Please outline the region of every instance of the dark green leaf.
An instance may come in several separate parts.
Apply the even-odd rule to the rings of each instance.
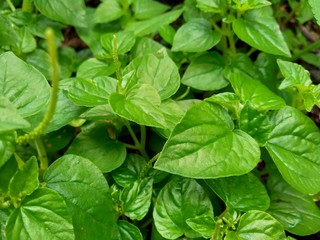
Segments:
[[[55,190],[62,195],[67,205],[72,218],[76,239],[109,239],[114,230],[116,222],[114,215],[109,187],[103,175],[98,168],[87,159],[73,155],[65,155],[53,163],[44,174],[44,179],[48,187]],[[46,239],[45,237],[41,239]]]
[[[85,128],[75,139],[72,143],[67,152],[69,154],[74,154],[88,159],[96,165],[103,172],[109,172],[119,167],[125,161],[126,155],[126,150],[124,145],[120,141],[112,140],[109,136],[107,130],[109,126],[103,123],[93,123]]]
[[[175,128],[163,149],[158,160],[155,165],[156,169],[184,176],[198,178],[216,178],[220,177],[244,174],[252,170],[259,161],[260,151],[257,142],[241,130],[235,130],[232,120],[225,109],[217,105],[206,102],[201,102],[192,106]]]
[[[16,172],[18,168],[16,159],[12,156],[4,165],[0,167],[0,194],[4,194],[8,192],[9,191],[9,187],[10,181]]]
[[[276,21],[272,15],[272,9],[269,7],[264,7],[262,8],[250,10],[245,13],[243,18],[240,18],[234,21],[232,26],[235,33],[240,39],[255,48],[267,53],[289,57],[291,56],[290,52],[288,48],[278,25]]]
[[[12,45],[13,44],[21,40],[18,34],[15,30],[10,22],[6,17],[1,14],[0,15],[0,25],[2,26],[0,40],[0,46]]]
[[[133,6],[134,17],[138,19],[146,19],[154,17],[168,10],[170,7],[159,2],[151,0],[135,0]]]
[[[211,52],[206,54],[202,55],[194,60],[188,67],[185,72],[182,79],[182,83],[193,88],[205,91],[210,90],[218,90],[225,87],[229,84],[225,78],[223,73],[224,67],[223,59],[219,53],[215,52]]]
[[[119,18],[125,13],[120,4],[120,1],[116,0],[109,0],[101,3],[100,4],[96,9],[94,14],[93,21],[95,23],[105,23],[113,21]]]
[[[16,144],[15,141],[16,136],[15,132],[4,132],[0,134],[0,167],[1,167],[9,160],[13,153],[14,153]]]
[[[127,221],[119,220],[117,223],[119,229],[120,235],[120,239],[118,240],[143,240],[143,238],[139,228],[132,224]]]
[[[6,240],[5,232],[6,224],[8,218],[10,213],[7,209],[0,209],[0,240]]]
[[[116,36],[117,49],[117,53],[118,55],[123,54],[131,50],[135,43],[135,36],[133,32],[129,31],[120,31],[116,33],[108,33],[101,36],[101,43],[103,47],[107,52],[110,58],[111,56],[112,58],[113,54],[114,45],[113,42],[113,36]]]
[[[259,179],[255,177],[252,173],[244,175],[214,179],[209,179],[205,180],[206,184],[226,203],[226,205],[240,211],[258,210],[265,211],[269,206],[270,200],[267,192],[264,186]]]
[[[285,107],[277,112],[272,119],[273,129],[267,142],[266,147],[269,153],[283,177],[291,186],[304,193],[316,193],[320,191],[320,177],[319,179],[320,165],[319,159],[320,153],[320,135],[319,130],[312,120],[295,108],[289,107]]]
[[[56,192],[47,188],[42,188],[33,192],[32,195],[28,196],[22,201],[21,205],[13,211],[9,217],[6,228],[6,236],[8,240],[13,240],[22,239],[26,240],[45,239],[57,239],[70,240],[74,239],[74,235],[71,217],[65,202],[61,196]]]
[[[82,27],[86,26],[85,15],[85,4],[83,0],[67,0],[69,1],[59,0],[50,1],[44,0],[33,0],[33,2],[38,10],[44,15],[51,19],[62,22],[63,23],[67,25]]]
[[[172,51],[195,52],[202,52],[208,50],[214,46],[220,41],[221,37],[220,33],[212,30],[212,26],[208,20],[202,18],[194,19],[182,25],[177,31],[174,37],[173,42]]]
[[[197,217],[187,219],[186,222],[188,225],[190,227],[195,231],[201,234],[203,238],[208,238],[212,237],[214,233],[215,223],[214,219],[210,216],[195,216]]]
[[[201,237],[201,235],[190,228],[186,222],[186,220],[198,216],[208,216],[213,218],[213,209],[210,200],[203,189],[195,180],[179,177],[175,177],[160,191],[154,208],[153,215],[156,227],[159,233],[164,237],[170,239],[176,239],[183,235],[189,238]]]

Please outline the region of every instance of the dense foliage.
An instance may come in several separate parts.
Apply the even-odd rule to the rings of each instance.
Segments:
[[[86,1],[81,0],[0,0],[0,240],[71,239],[97,240],[102,239],[140,240],[185,239],[239,240],[292,239],[317,233],[320,229],[320,211],[316,204],[319,199],[320,185],[320,129],[306,114],[320,107],[320,86],[309,72],[319,72],[320,42],[319,36],[320,6],[317,0],[187,0],[183,1],[119,0]]]

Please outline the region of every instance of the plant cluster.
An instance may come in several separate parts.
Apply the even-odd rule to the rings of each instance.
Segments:
[[[316,204],[319,200],[320,184],[320,133],[316,124],[305,114],[320,106],[320,87],[309,73],[320,68],[320,38],[315,29],[320,29],[320,6],[317,0],[185,0],[170,5],[164,1],[146,0],[103,0],[99,2],[79,0],[0,0],[0,240],[71,239],[118,239],[127,240],[200,239],[223,240],[262,239],[286,240],[317,233],[320,229],[320,211]]]

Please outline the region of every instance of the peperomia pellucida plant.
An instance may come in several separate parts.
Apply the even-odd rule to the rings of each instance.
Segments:
[[[320,211],[318,207],[320,186],[320,134],[316,121],[308,116],[316,113],[320,106],[320,89],[317,78],[320,66],[320,6],[317,0],[195,0],[173,1],[137,0],[5,0],[0,1],[0,240],[35,239],[133,240],[194,239],[227,240],[301,239],[305,236],[316,234],[320,229]]]

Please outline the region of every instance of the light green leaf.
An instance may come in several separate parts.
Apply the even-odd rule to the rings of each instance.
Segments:
[[[262,8],[250,10],[245,13],[243,18],[236,19],[232,24],[233,29],[235,33],[240,39],[248,44],[253,47],[264,52],[276,55],[282,55],[280,56],[290,57],[291,55],[278,25],[276,21],[272,15],[272,9],[269,7],[264,7]]]
[[[150,54],[155,54],[164,47],[163,45],[156,41],[147,37],[142,37],[144,38],[138,38],[135,45],[132,50],[131,52],[133,59]]]
[[[279,222],[270,215],[264,212],[255,210],[252,210],[242,215],[238,226],[236,232],[236,236],[241,240],[253,239],[258,240],[285,240],[286,236],[282,226]]]
[[[53,163],[44,174],[44,180],[49,188],[56,190],[64,199],[67,205],[72,218],[76,239],[82,240],[93,239],[109,239],[115,228],[116,222],[109,188],[104,176],[96,166],[87,159],[73,155],[65,155]],[[60,221],[59,226],[62,225]],[[47,239],[45,237],[41,239]]]
[[[37,159],[35,157],[31,157],[29,160],[24,163],[22,167],[19,168],[11,180],[9,186],[10,196],[14,198],[21,198],[30,194],[39,187],[39,182],[38,178],[39,174],[38,163]]]
[[[289,107],[285,107],[277,112],[272,119],[273,129],[267,142],[266,147],[282,176],[291,186],[303,193],[310,194],[320,192],[320,180],[319,176],[320,168],[320,162],[319,158],[320,154],[320,134],[318,129],[312,120],[295,108]]]
[[[226,204],[228,206],[241,211],[258,210],[265,211],[269,206],[270,200],[267,192],[264,186],[257,177],[256,177],[251,173],[239,176],[227,177],[215,179],[206,179],[205,182]]]
[[[6,240],[5,232],[6,224],[8,218],[10,213],[11,212],[6,209],[1,209],[0,212],[0,240]]]
[[[210,238],[213,236],[215,227],[215,223],[214,219],[210,216],[195,216],[197,217],[187,219],[186,222],[188,225],[190,227],[195,231],[199,233],[205,238]]]
[[[235,4],[236,5],[232,7],[241,12],[252,9],[259,8],[271,5],[271,3],[269,1],[265,0],[233,0],[233,1]]]
[[[2,133],[6,131],[17,130],[15,129],[26,128],[30,126],[30,125],[18,112],[18,111],[14,105],[4,96],[0,95],[0,133]]]
[[[33,2],[36,7],[41,13],[49,18],[54,20],[59,21],[67,25],[82,27],[86,26],[85,15],[85,4],[83,0],[67,0],[69,1],[59,0],[50,1],[44,0],[33,0]]]
[[[244,174],[252,170],[258,162],[260,157],[260,151],[257,142],[241,130],[235,130],[232,120],[225,109],[218,105],[205,102],[201,102],[192,106],[186,113],[181,122],[177,124],[165,145],[155,165],[156,169],[183,176],[197,178],[214,178]]]
[[[133,220],[140,220],[145,217],[149,209],[151,203],[151,199],[153,187],[153,182],[152,178],[146,178],[142,179],[139,179],[123,188],[120,199],[123,203],[122,207],[124,215],[128,217]]]
[[[104,120],[114,120],[118,119],[118,117],[112,110],[110,106],[111,105],[105,104],[107,105],[101,105],[91,108],[87,111],[80,115],[81,118],[87,119],[91,121]]]
[[[196,0],[197,4],[196,6],[201,10],[204,12],[208,12],[219,13],[224,14],[227,9],[228,5],[228,1],[226,0]]]
[[[164,25],[159,28],[159,33],[162,39],[166,41],[167,42],[172,45],[173,43],[173,39],[176,32],[175,28],[174,28],[170,25]]]
[[[66,90],[71,101],[78,105],[83,106],[91,107],[99,105],[103,105],[108,103],[108,99],[110,94],[116,91],[116,79],[109,77],[105,76],[96,77],[91,79],[87,78],[73,78],[65,79],[59,83],[62,90]]]
[[[316,0],[308,0],[310,7],[311,5],[312,11],[313,13],[315,18],[317,21],[318,25],[320,25],[320,6],[318,1]]]
[[[163,48],[155,54],[151,54],[134,59],[124,70],[123,73],[124,75],[134,70],[135,74],[133,81],[139,84],[148,84],[153,86],[158,92],[162,100],[166,99],[173,95],[178,89],[180,85],[180,77],[178,68],[171,58],[168,55],[165,49]]]
[[[111,58],[113,55],[113,48],[114,50],[113,38],[114,34],[116,36],[117,50],[117,54],[120,55],[125,53],[131,50],[135,43],[135,36],[133,32],[129,31],[120,31],[116,33],[108,33],[101,36],[101,44]]]
[[[109,172],[119,167],[125,161],[126,155],[126,150],[124,145],[120,141],[112,140],[108,135],[107,129],[109,126],[104,123],[98,122],[90,125],[83,129],[81,133],[77,135],[75,139],[72,143],[67,152],[69,154],[74,154],[88,159],[96,165],[103,172]]]
[[[314,234],[320,231],[320,210],[317,206],[312,197],[306,194],[303,194],[293,188],[288,184],[284,181],[276,169],[271,169],[271,174],[269,175],[267,185],[271,200],[270,208],[266,211],[270,214],[276,218],[280,222],[281,222],[286,230],[297,235],[302,236]]]
[[[122,8],[119,1],[117,0],[109,0],[101,3],[100,4],[96,9],[93,18],[93,22],[96,23],[107,23],[115,20],[121,17],[125,12]]]
[[[225,87],[230,83],[225,79],[224,74],[224,66],[223,59],[219,53],[215,52],[211,52],[206,54],[202,55],[191,62],[191,63],[186,70],[182,78],[181,82],[185,85],[189,86],[196,89],[205,91],[212,90],[218,90]]]
[[[136,19],[146,19],[154,17],[170,9],[170,7],[166,5],[156,1],[150,0],[135,0],[133,4],[133,8],[134,16]]]
[[[247,75],[243,74],[239,72],[240,73],[235,73],[230,76],[229,80],[237,96],[239,96],[243,103],[250,102],[251,106],[255,109],[260,111],[275,110],[280,109],[286,106],[285,101],[270,90],[264,85],[260,82],[251,78]]]
[[[36,50],[28,54],[25,59],[26,63],[27,63],[33,66],[39,71],[47,78],[45,79],[50,79],[51,77],[51,70],[50,59],[49,54],[45,51],[41,49],[36,49]]]
[[[35,50],[37,46],[36,40],[27,27],[22,27],[17,29],[17,33],[18,33],[20,37],[20,41],[15,42],[14,47],[13,45],[14,50],[16,48],[18,52],[26,53],[31,52]]]
[[[212,26],[208,20],[201,18],[197,18],[199,19],[194,19],[182,25],[177,31],[174,37],[173,42],[172,51],[195,52],[202,52],[208,50],[214,46],[220,41],[221,37],[220,33],[212,30]]]
[[[76,77],[81,78],[94,78],[100,76],[108,76],[114,73],[115,72],[114,68],[114,64],[112,60],[108,61],[107,60],[103,61],[103,62],[95,58],[90,58],[83,62],[78,68]]]
[[[143,238],[139,228],[132,224],[127,221],[121,220],[120,219],[117,223],[119,229],[120,235],[120,239],[118,240],[143,240]]]
[[[21,40],[20,37],[13,27],[12,25],[6,16],[2,14],[0,14],[0,25],[2,26],[0,40],[0,46],[12,45],[13,44]]]
[[[182,13],[183,10],[179,9],[180,10],[174,10],[160,15],[150,19],[141,21],[133,22],[128,23],[124,30],[127,31],[133,31],[135,35],[140,36],[144,36],[154,32],[157,32],[160,26],[167,25],[177,20]]]
[[[201,186],[195,180],[179,177],[175,177],[161,189],[154,208],[153,215],[155,225],[159,233],[164,237],[168,239],[176,239],[183,235],[189,238],[201,237],[201,235],[190,228],[186,222],[186,220],[198,216],[208,216],[213,218],[213,209],[209,198]]]
[[[74,234],[71,217],[65,202],[61,196],[56,192],[47,188],[42,188],[35,191],[29,196],[23,199],[20,206],[11,213],[7,222],[6,231],[6,236],[8,240],[13,240],[22,239],[26,240],[45,239],[58,239],[71,240],[75,238]]]
[[[42,110],[43,105],[47,104],[49,100],[50,96],[50,87],[47,81],[43,75],[38,71],[30,65],[27,64],[14,55],[12,52],[7,52],[0,55],[0,65],[2,66],[0,69],[0,94],[6,97],[10,102],[14,104],[17,109],[19,114],[24,118],[35,114]]]

